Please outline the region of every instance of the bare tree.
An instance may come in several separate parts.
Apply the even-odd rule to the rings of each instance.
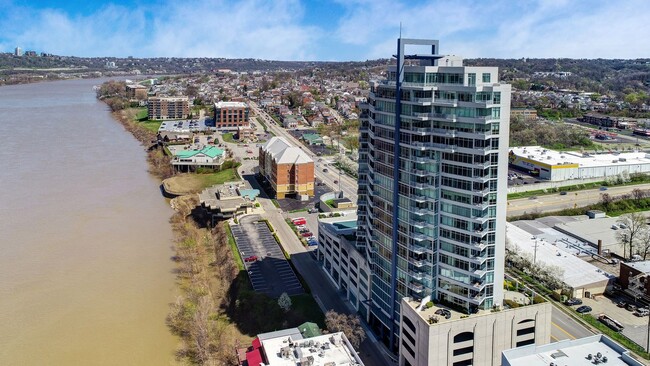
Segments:
[[[643,234],[638,242],[637,247],[637,252],[642,256],[644,261],[648,258],[647,257],[650,253],[650,230],[645,230]]]
[[[610,204],[613,202],[613,198],[607,193],[601,193],[601,202],[606,209],[608,209]]]
[[[365,332],[362,327],[360,318],[356,315],[351,315],[341,314],[331,310],[325,314],[325,323],[329,332],[343,332],[350,342],[353,347],[357,349],[366,336]]]
[[[646,217],[641,213],[629,213],[631,214],[624,215],[617,221],[620,225],[621,229],[617,231],[616,236],[617,240],[624,246],[623,258],[631,258],[633,250],[638,244],[639,240],[646,234],[648,230],[646,222]]]

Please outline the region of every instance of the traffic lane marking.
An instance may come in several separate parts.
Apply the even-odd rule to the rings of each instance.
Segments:
[[[551,322],[551,324],[557,328],[562,332],[566,334],[570,339],[576,339],[576,337],[571,334],[567,331],[558,325],[554,322]]]

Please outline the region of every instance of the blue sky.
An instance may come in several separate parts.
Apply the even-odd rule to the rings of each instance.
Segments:
[[[380,0],[129,0],[99,1],[92,0],[38,1],[0,0],[0,51],[10,52],[18,45],[25,50],[75,56],[198,57],[251,58],[282,60],[361,60],[391,57],[402,22],[402,37],[440,39],[441,53],[475,57],[519,58],[524,57],[615,58],[650,58],[650,0],[468,0],[464,1]]]

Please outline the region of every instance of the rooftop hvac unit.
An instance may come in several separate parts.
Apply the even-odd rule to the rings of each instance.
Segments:
[[[281,356],[283,359],[287,359],[290,358],[291,354],[291,348],[287,346],[281,348]]]

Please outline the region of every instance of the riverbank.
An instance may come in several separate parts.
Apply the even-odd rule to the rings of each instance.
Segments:
[[[175,253],[173,259],[176,264],[176,283],[179,293],[174,303],[170,304],[170,311],[167,317],[167,324],[172,333],[179,336],[181,341],[176,354],[178,361],[201,365],[224,364],[237,364],[237,358],[234,350],[236,345],[250,343],[252,336],[244,334],[228,315],[231,305],[231,297],[237,297],[238,290],[241,277],[229,245],[218,245],[228,241],[223,224],[211,229],[198,226],[191,213],[198,203],[198,198],[195,194],[178,196],[172,200],[171,204],[175,212],[170,219],[174,240],[173,246]],[[170,159],[156,143],[156,134],[138,121],[135,109],[123,109],[112,112],[113,117],[146,148],[150,173],[162,181],[175,175],[170,163]]]

